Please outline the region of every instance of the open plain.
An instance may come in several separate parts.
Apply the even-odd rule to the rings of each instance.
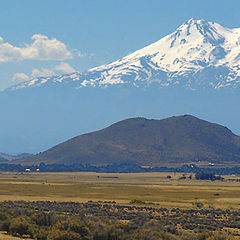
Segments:
[[[32,201],[71,201],[75,202],[98,201],[113,201],[126,204],[133,200],[139,200],[148,204],[158,205],[162,207],[168,207],[191,208],[199,201],[204,207],[229,208],[240,209],[240,182],[237,181],[238,176],[224,176],[224,181],[211,181],[195,180],[194,174],[172,173],[105,173],[83,172],[68,172],[46,173],[30,173],[8,172],[0,172],[0,201],[10,200],[13,201],[17,200]],[[192,174],[192,179],[188,178]],[[178,179],[183,177],[187,179]]]

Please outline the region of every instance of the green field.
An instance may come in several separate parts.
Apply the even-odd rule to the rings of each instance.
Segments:
[[[91,200],[96,201],[115,201],[118,203],[129,203],[132,199],[137,199],[163,207],[169,207],[192,208],[195,202],[201,202],[206,207],[210,206],[215,207],[240,209],[240,182],[232,181],[228,179],[237,179],[237,176],[225,176],[225,181],[201,181],[187,178],[190,174],[186,174],[187,179],[179,180],[183,173],[177,173],[118,173],[111,174],[101,173],[83,172],[43,173],[24,173],[0,172],[0,201],[9,200],[42,201],[46,200],[55,201],[70,201],[83,202]],[[167,179],[168,174],[173,178]]]

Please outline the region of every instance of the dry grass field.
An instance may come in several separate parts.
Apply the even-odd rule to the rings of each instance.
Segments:
[[[169,207],[192,208],[195,202],[201,202],[206,207],[210,206],[215,207],[240,209],[240,182],[229,181],[229,178],[239,178],[236,176],[226,176],[224,181],[202,181],[187,178],[190,174],[186,174],[187,179],[179,180],[183,173],[177,173],[108,173],[77,172],[47,173],[26,173],[0,172],[0,201],[11,200],[42,201],[46,200],[55,201],[71,201],[82,202],[91,200],[96,201],[115,201],[119,203],[129,203],[132,199],[137,199],[163,207]],[[166,178],[169,174],[172,178],[170,179]]]

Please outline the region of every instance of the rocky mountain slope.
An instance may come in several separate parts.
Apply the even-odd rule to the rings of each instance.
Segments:
[[[155,166],[194,163],[201,161],[222,164],[240,163],[240,137],[234,134],[228,129],[220,125],[211,123],[197,118],[190,115],[177,116],[161,120],[157,120],[141,118],[134,118],[121,121],[114,124],[102,130],[78,136],[69,140],[33,157],[17,162],[28,164],[50,163],[71,164],[77,163],[85,165],[88,164],[98,165],[127,163],[133,163],[146,166]]]

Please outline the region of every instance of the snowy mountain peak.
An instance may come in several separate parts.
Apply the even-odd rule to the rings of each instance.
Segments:
[[[156,42],[136,51],[129,55],[110,64],[93,68],[83,73],[77,73],[45,79],[35,79],[14,87],[14,89],[29,87],[36,87],[50,83],[55,84],[60,83],[71,83],[76,89],[88,86],[95,86],[106,87],[110,85],[116,85],[129,84],[138,87],[143,86],[145,87],[155,82],[161,87],[174,86],[183,86],[184,88],[195,89],[204,87],[219,88],[228,86],[236,88],[240,85],[240,28],[230,29],[224,27],[218,24],[201,19],[196,19],[192,18],[180,26],[175,31]]]
[[[207,20],[201,19],[191,18],[188,20],[183,24],[179,27],[178,26],[178,30],[180,28],[187,27],[189,30],[191,27],[195,27],[199,30],[202,29],[206,29],[210,28],[208,29],[214,28],[214,24],[216,23],[205,21]]]
[[[228,31],[229,30],[225,29],[219,25],[211,22],[207,22],[206,20],[200,19],[196,19],[192,18],[178,28],[175,34],[178,33],[182,32],[187,36],[188,36],[192,34],[196,37],[198,36],[202,36],[203,38],[204,43],[210,43],[213,45],[221,44],[225,41],[224,32]]]
[[[191,18],[188,20],[187,20],[185,24],[183,24],[184,26],[186,24],[187,25],[193,25],[197,24],[202,25],[208,25],[209,23],[209,22],[203,19]]]

